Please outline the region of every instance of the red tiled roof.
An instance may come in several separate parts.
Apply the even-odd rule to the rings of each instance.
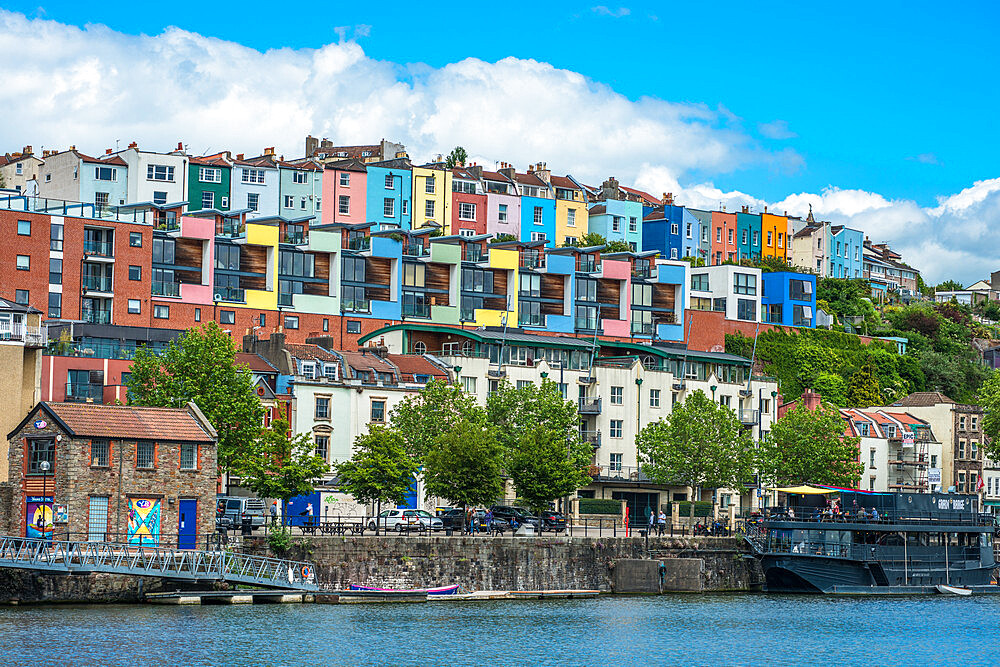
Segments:
[[[207,166],[230,167],[230,164],[220,155],[209,156],[199,157],[193,156],[188,159],[191,165]]]
[[[533,174],[523,174],[514,172],[514,180],[519,183],[531,185],[536,185],[540,187],[546,187],[546,183]]]
[[[342,351],[340,353],[343,357],[346,364],[352,369],[356,371],[366,372],[370,371],[382,373],[395,374],[395,368],[389,363],[380,357],[373,353],[354,352]]]
[[[272,155],[264,155],[242,160],[236,160],[234,164],[246,166],[269,168],[277,168],[277,159]]]
[[[259,355],[254,353],[240,352],[236,352],[235,357],[235,363],[248,366],[250,370],[257,373],[274,374],[279,371],[265,359]]]
[[[907,413],[886,412],[885,414],[905,425],[909,425],[926,426],[928,423]]]
[[[923,407],[932,406],[940,404],[954,404],[955,402],[941,392],[916,392],[909,395],[897,402],[895,405],[903,407]]]
[[[589,210],[589,215],[595,215],[604,214],[607,212],[607,208],[606,204],[601,204],[593,206]]]
[[[108,156],[101,158],[89,156],[79,152],[80,151],[75,151],[76,155],[85,163],[104,164],[127,167],[127,163],[118,155]]]
[[[215,442],[215,436],[189,407],[181,408],[142,407],[134,406],[44,402],[43,406],[69,429],[74,436],[112,438],[123,438],[166,441]]]
[[[403,379],[408,379],[416,375],[428,375],[440,379],[448,379],[447,373],[442,369],[421,355],[389,354],[386,358],[397,367]]]
[[[646,192],[632,188],[620,185],[619,188],[624,191],[635,196],[642,198],[652,205],[659,205],[662,203],[660,199]]]
[[[285,347],[294,358],[301,359],[314,359],[326,362],[339,363],[340,358],[327,350],[317,345],[309,343],[301,344],[286,343]]]
[[[550,176],[551,185],[568,189],[580,190],[581,188],[574,182],[570,178],[561,176]]]
[[[510,182],[508,178],[502,174],[496,172],[486,171],[482,171],[482,177],[484,180],[499,181],[506,183]]]

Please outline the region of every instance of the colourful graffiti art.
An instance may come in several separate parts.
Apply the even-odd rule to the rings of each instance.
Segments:
[[[128,544],[151,546],[158,546],[160,538],[161,512],[161,499],[145,498],[128,498]]]
[[[52,497],[30,496],[26,499],[26,538],[38,538],[51,539],[53,534]]]

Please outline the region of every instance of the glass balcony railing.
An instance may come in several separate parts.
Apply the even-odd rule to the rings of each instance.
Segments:
[[[242,238],[245,234],[245,223],[241,222],[238,220],[229,220],[227,219],[222,222],[218,229],[217,236],[220,236],[232,238]]]
[[[151,288],[151,292],[153,296],[180,297],[180,285],[178,282],[162,281],[152,281]]]
[[[651,267],[634,267],[632,271],[632,275],[633,279],[641,280],[648,279],[652,276],[652,271]]]
[[[103,386],[99,384],[83,383],[67,383],[66,388],[65,401],[70,402],[90,402],[101,403],[103,399]]]
[[[222,301],[236,303],[245,303],[245,290],[240,288],[228,287],[216,287],[214,291],[214,299],[217,301]]]
[[[595,318],[576,317],[575,320],[575,330],[596,331],[598,328],[598,320]]]
[[[420,257],[428,255],[430,251],[422,244],[405,244],[403,247],[403,256]]]
[[[81,284],[82,288],[88,291],[107,292],[112,292],[112,278],[109,276],[90,276],[84,275],[81,280]]]
[[[402,315],[408,317],[430,318],[430,304],[422,303],[404,303],[402,307]]]
[[[286,244],[295,245],[303,245],[308,243],[308,235],[304,232],[286,232],[283,237],[282,242]]]
[[[154,223],[154,229],[167,232],[176,231],[180,230],[180,221],[176,215],[163,215],[161,216],[157,216]]]
[[[519,312],[518,323],[521,326],[545,326],[545,316],[541,314],[536,314],[521,312]]]
[[[344,312],[369,313],[371,309],[370,302],[369,300],[346,300],[342,302],[342,308]]]
[[[644,322],[633,322],[631,326],[631,333],[634,335],[652,335],[653,331],[653,324]]]
[[[476,263],[486,261],[488,257],[488,253],[484,253],[480,246],[469,246],[465,248],[464,261]]]
[[[111,310],[92,310],[90,311],[84,311],[82,319],[85,322],[93,324],[111,324]]]
[[[520,257],[520,267],[532,269],[545,268],[545,255],[540,253],[522,253]]]
[[[113,257],[113,244],[109,241],[84,240],[84,254],[89,255],[108,257]]]
[[[278,306],[292,306],[293,302],[293,293],[278,293]]]
[[[578,272],[585,273],[595,273],[601,271],[601,262],[593,258],[581,258],[578,265]]]
[[[356,237],[347,239],[347,249],[360,252],[363,251],[369,251],[371,248],[371,238],[366,236],[362,237]]]

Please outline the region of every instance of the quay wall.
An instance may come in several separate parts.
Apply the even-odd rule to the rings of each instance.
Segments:
[[[273,554],[264,539],[252,538],[243,547],[254,553],[312,561],[320,584],[329,588],[345,588],[352,584],[394,588],[414,588],[460,584],[463,590],[595,589],[614,593],[616,582],[615,570],[619,562],[653,558],[664,563],[668,591],[745,591],[761,579],[740,538],[651,538],[647,545],[643,539],[616,537],[433,537],[319,536],[296,539],[287,553]]]
[[[0,605],[72,603],[124,603],[141,602],[145,593],[168,591],[186,588],[185,584],[179,584],[153,577],[138,577],[107,573],[59,574],[7,568],[0,568]]]

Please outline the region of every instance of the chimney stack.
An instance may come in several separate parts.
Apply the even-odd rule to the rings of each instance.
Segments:
[[[180,141],[178,141],[176,150],[178,151],[182,151],[183,149],[183,143]]]
[[[240,161],[243,161],[245,157],[245,154],[241,153],[239,153],[238,155],[237,153],[236,159]]]
[[[33,146],[29,145],[23,148],[22,154],[27,155],[32,155],[33,153]]]
[[[263,155],[268,156],[274,156],[275,152],[275,148],[273,147],[267,147],[263,149]]]
[[[133,141],[134,142],[130,142],[128,146],[129,149],[137,149],[137,142]]]
[[[664,193],[662,199],[662,203],[665,205],[673,205],[674,201],[672,193]]]
[[[106,155],[110,155],[112,154],[112,150],[111,148],[107,148],[106,151]]]

